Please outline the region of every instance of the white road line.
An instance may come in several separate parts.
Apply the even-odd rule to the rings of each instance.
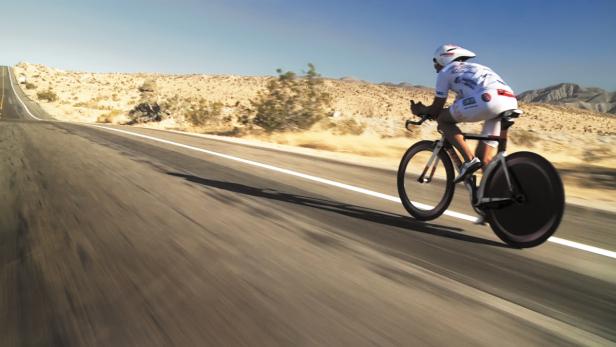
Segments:
[[[385,194],[359,187],[302,173],[295,171],[236,157],[229,155],[216,152],[201,148],[166,140],[151,136],[132,132],[115,128],[97,125],[85,124],[85,125],[117,132],[179,147],[196,151],[262,168],[317,182],[379,198],[397,203],[401,203],[399,197]],[[607,250],[592,246],[556,237],[551,237],[547,241],[565,246],[608,257],[616,259],[616,252]],[[455,218],[473,222],[476,221],[477,217],[454,211],[447,210],[444,214]]]
[[[25,104],[21,99],[15,89],[13,83],[11,75],[11,68],[9,67],[7,67],[9,78],[10,83],[13,93],[24,108],[29,115],[34,119],[41,121],[41,119],[33,115]]]
[[[572,241],[556,237],[550,237],[548,241],[562,245],[593,253],[616,259],[616,252],[607,250],[592,246]]]

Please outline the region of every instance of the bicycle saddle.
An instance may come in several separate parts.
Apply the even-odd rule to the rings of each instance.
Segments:
[[[504,118],[516,118],[523,114],[523,111],[518,109],[513,109],[502,112],[499,116],[499,117]]]

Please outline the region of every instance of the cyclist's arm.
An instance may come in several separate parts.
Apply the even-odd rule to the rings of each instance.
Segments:
[[[442,110],[444,106],[450,89],[450,85],[449,81],[451,76],[451,74],[447,72],[446,73],[447,69],[443,69],[438,74],[436,83],[434,100],[430,106],[428,106],[426,112],[430,115],[432,119],[436,119]]]
[[[446,100],[446,98],[442,98],[437,96],[435,96],[432,104],[426,108],[426,113],[429,114],[432,119],[437,119],[438,116],[442,110],[445,104]]]

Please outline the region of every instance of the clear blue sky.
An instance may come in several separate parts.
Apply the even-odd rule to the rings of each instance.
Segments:
[[[308,62],[314,63],[321,74],[331,77],[351,76],[374,82],[405,82],[433,86],[435,77],[431,61],[432,52],[440,43],[456,43],[478,53],[477,62],[490,66],[519,92],[562,82],[572,82],[616,91],[616,25],[616,0],[519,1],[455,1],[319,0],[305,1],[283,0],[130,0],[122,1],[54,0],[38,1],[5,1],[2,7],[2,34],[0,53],[0,64],[12,65],[22,60],[72,70],[107,72],[138,72],[274,75],[276,67],[300,72]]]

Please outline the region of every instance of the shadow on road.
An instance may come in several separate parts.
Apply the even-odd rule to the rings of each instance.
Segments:
[[[336,213],[346,216],[381,224],[429,234],[463,241],[488,245],[498,247],[509,248],[505,244],[460,233],[462,229],[454,227],[449,227],[428,223],[418,221],[409,217],[383,211],[371,209],[353,205],[339,203],[334,201],[286,193],[271,189],[262,189],[236,183],[213,180],[186,174],[171,172],[166,173],[172,176],[180,177],[192,182],[206,186],[225,190],[237,193],[300,205]]]

